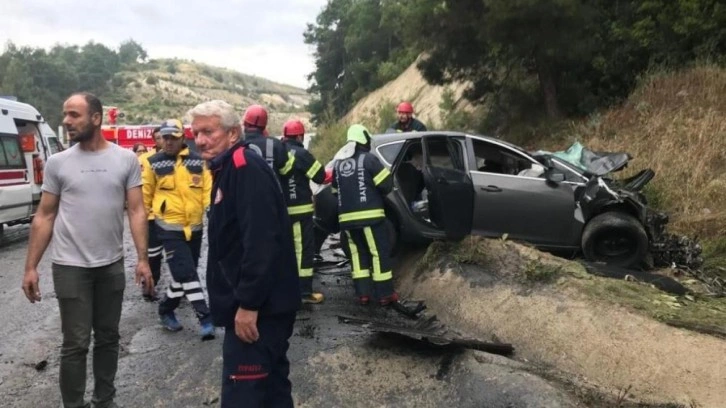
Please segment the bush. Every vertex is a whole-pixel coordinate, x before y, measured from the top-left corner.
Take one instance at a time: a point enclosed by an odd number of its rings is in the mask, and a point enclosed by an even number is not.
[[[338,150],[346,143],[346,134],[349,124],[339,122],[337,123],[329,124],[318,127],[316,135],[310,142],[310,150],[319,161],[324,164],[330,161]]]
[[[154,75],[150,75],[145,79],[146,84],[154,86],[153,85],[159,84],[157,83],[159,82],[158,80]]]

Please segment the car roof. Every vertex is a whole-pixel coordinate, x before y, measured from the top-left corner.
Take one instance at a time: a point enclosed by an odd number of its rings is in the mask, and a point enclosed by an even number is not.
[[[388,133],[372,135],[372,145],[375,147],[383,145],[388,143],[413,139],[417,139],[426,136],[460,137],[465,137],[467,136],[477,138],[496,143],[501,144],[528,154],[531,154],[521,147],[495,137],[471,133],[452,131],[427,131],[425,132],[412,132]]]

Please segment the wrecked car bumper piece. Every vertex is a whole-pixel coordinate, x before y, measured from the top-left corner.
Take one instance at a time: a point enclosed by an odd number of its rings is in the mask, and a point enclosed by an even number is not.
[[[653,262],[655,266],[663,266],[696,269],[700,268],[703,264],[704,260],[701,256],[702,252],[702,246],[695,240],[685,236],[673,234],[663,234],[651,243],[651,253],[653,257]]]
[[[414,320],[403,317],[364,315],[355,316],[347,315],[338,315],[339,322],[360,327],[373,332],[396,334],[438,346],[450,346],[474,349],[494,354],[507,356],[514,354],[514,348],[511,344],[495,342],[488,342],[463,336],[453,331],[440,322],[436,316],[429,316]]]

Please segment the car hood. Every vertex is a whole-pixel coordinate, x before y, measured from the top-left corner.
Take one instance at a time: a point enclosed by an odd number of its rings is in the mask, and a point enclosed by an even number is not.
[[[578,168],[586,176],[603,176],[607,174],[621,170],[626,167],[628,163],[632,158],[628,153],[622,152],[599,152],[588,149],[578,142],[574,142],[567,150],[563,151],[553,152],[539,151],[535,153],[536,156],[555,157],[567,162]]]

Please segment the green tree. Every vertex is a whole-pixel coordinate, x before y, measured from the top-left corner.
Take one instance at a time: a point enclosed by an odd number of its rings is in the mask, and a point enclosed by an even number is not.
[[[148,55],[145,49],[138,43],[132,39],[128,39],[120,44],[118,54],[119,61],[123,64],[130,64],[141,63],[147,61]]]
[[[314,46],[315,70],[308,78],[313,82],[309,91],[319,97],[310,106],[314,121],[319,122],[324,118],[336,118],[342,116],[357,101],[368,93],[394,78],[413,61],[417,53],[404,45],[401,39],[403,31],[400,25],[395,23],[396,16],[400,16],[403,9],[398,1],[388,0],[379,1],[361,0],[330,0],[318,17],[315,24],[309,24],[304,35],[305,43]]]

